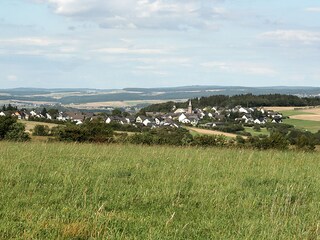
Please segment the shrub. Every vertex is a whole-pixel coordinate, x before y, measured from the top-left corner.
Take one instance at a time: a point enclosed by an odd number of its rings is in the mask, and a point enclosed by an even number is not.
[[[113,132],[107,124],[99,122],[93,121],[80,125],[75,125],[71,124],[63,128],[54,129],[54,134],[57,138],[58,140],[63,141],[87,142],[109,142],[113,141]]]
[[[13,124],[17,122],[17,119],[10,116],[1,116],[0,119],[0,140],[4,139],[7,133],[10,129]]]
[[[48,126],[44,125],[36,125],[33,130],[33,136],[49,136],[50,130]]]
[[[14,141],[21,142],[28,141],[30,140],[30,136],[25,132],[25,128],[24,124],[20,123],[15,123],[11,125],[8,132],[6,134],[4,139],[10,141]]]

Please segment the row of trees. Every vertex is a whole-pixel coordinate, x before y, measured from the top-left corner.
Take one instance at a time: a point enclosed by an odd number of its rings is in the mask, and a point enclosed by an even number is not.
[[[209,106],[229,107],[231,108],[238,105],[241,105],[245,107],[278,106],[295,106],[299,107],[306,106],[313,106],[320,105],[320,97],[307,97],[301,98],[297,96],[281,94],[256,95],[250,94],[245,94],[243,95],[236,95],[232,96],[220,95],[216,95],[208,97],[204,97],[192,99],[192,105],[197,108],[203,108]],[[143,109],[142,112],[168,112],[172,110],[173,106],[180,108],[186,108],[189,102],[177,103],[171,101],[164,103],[151,105]]]
[[[57,140],[62,141],[91,142],[107,142],[126,143],[150,145],[161,145],[184,146],[200,146],[204,147],[219,146],[248,148],[259,149],[287,149],[293,145],[296,149],[313,150],[315,146],[320,144],[320,131],[315,134],[295,129],[290,128],[290,125],[285,125],[282,127],[277,129],[271,125],[269,126],[270,136],[264,135],[260,137],[252,137],[244,138],[239,136],[235,139],[228,140],[226,137],[219,135],[199,135],[193,136],[187,129],[181,128],[174,128],[168,127],[151,129],[147,131],[143,131],[139,133],[131,134],[114,132],[112,126],[99,122],[88,122],[79,126],[73,125],[69,125],[65,127],[59,127],[53,131],[52,131]]]

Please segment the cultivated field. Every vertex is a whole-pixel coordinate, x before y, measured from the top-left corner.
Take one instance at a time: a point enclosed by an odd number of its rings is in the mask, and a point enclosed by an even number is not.
[[[88,145],[57,143],[14,143],[0,142],[0,239],[320,239],[320,202],[320,170],[318,153],[237,150],[233,149],[214,149],[161,147],[148,147],[128,145]]]
[[[177,102],[186,101],[186,99],[168,99],[166,100],[140,100],[120,101],[115,101],[97,102],[93,102],[78,104],[65,104],[64,107],[68,107],[82,109],[93,109],[109,107],[121,108],[124,107],[133,107],[138,105],[149,104],[155,104],[162,103],[166,102],[171,101]]]
[[[186,127],[186,129],[188,129],[192,134],[192,132],[196,134],[205,135],[222,135],[229,138],[234,138],[238,136],[237,134],[228,133],[214,130],[207,129],[203,129],[194,127]]]
[[[297,128],[298,128],[310,131],[315,133],[316,132],[320,130],[320,107],[315,107],[317,108],[305,108],[307,109],[300,108],[297,110],[292,109],[288,109],[283,111],[282,112],[284,116],[288,116],[290,118],[284,120],[285,123],[293,125]]]
[[[292,119],[304,120],[311,121],[320,121],[320,107],[310,108],[305,108],[287,107],[272,107],[267,109],[271,109],[275,111],[278,111],[284,114],[284,116],[288,116]]]

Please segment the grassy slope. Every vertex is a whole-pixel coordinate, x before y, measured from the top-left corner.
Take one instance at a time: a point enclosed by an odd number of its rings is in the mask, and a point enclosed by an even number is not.
[[[290,124],[294,126],[295,126],[295,128],[307,130],[314,133],[320,130],[320,122],[318,121],[301,120],[297,119],[286,119],[285,118],[284,123]]]
[[[270,132],[265,128],[261,128],[261,130],[260,131],[256,131],[251,127],[245,127],[245,131],[251,133],[253,137],[254,136],[258,136],[262,134],[262,135],[266,135],[269,136],[270,134]]]
[[[319,237],[320,187],[318,153],[275,152],[258,152],[247,150],[213,149],[129,146],[121,145],[84,145],[55,143],[47,144],[32,143],[20,144],[0,142],[0,239],[94,239],[308,239],[315,239]]]

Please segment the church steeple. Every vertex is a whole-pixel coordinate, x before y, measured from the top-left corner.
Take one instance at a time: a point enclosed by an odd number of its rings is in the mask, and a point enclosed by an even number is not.
[[[187,113],[190,114],[192,114],[192,103],[190,98],[189,102],[188,109]]]

